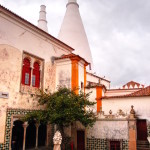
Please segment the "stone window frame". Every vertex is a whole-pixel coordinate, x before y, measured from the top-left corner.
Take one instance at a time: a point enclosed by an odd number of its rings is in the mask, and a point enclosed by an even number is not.
[[[20,87],[20,92],[23,93],[29,93],[29,92],[33,94],[38,90],[36,89],[43,89],[44,77],[44,67],[45,61],[44,59],[33,54],[29,53],[25,51],[23,51],[22,56],[21,72]],[[31,81],[30,85],[26,85],[22,84],[22,70],[23,62],[25,58],[29,59],[30,63],[31,72],[31,76],[30,81]],[[32,78],[34,66],[33,66],[35,62],[38,62],[40,66],[40,84],[39,88],[32,86]]]

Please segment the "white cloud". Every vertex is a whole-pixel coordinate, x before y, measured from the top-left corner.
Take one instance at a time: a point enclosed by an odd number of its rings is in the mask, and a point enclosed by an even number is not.
[[[106,0],[78,0],[80,11],[89,41],[97,74],[104,76],[112,81],[112,85],[122,85],[131,80],[144,83],[150,83],[149,77],[150,71],[150,34],[150,0]],[[49,33],[56,37],[59,31],[65,13],[67,0],[23,0],[19,1],[13,0],[1,0],[0,3],[14,12],[36,25],[38,18],[40,6],[41,4],[45,4],[47,7],[47,16],[49,31]]]

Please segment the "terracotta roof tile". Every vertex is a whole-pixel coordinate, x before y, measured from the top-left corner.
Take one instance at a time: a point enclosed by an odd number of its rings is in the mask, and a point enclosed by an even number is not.
[[[143,88],[138,91],[134,92],[130,94],[117,96],[104,96],[103,99],[117,98],[121,98],[130,97],[137,97],[146,96],[150,96],[150,86],[145,87],[147,88]]]
[[[150,96],[150,86],[147,87],[133,93],[129,94],[131,96]]]
[[[139,89],[140,86],[140,84],[143,89],[144,87],[145,86],[141,84],[134,81],[131,81],[129,82],[124,85],[123,86],[124,89],[126,85],[128,88],[131,86],[134,88],[136,84]]]

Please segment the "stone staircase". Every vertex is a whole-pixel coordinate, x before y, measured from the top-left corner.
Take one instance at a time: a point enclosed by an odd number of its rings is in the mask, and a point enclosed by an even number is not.
[[[150,145],[148,141],[137,141],[137,150],[150,150]]]

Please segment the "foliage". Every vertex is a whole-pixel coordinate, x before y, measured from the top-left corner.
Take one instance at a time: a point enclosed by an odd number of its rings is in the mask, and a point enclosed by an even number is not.
[[[52,93],[46,93],[43,91],[42,90],[38,96],[37,95],[39,105],[43,105],[45,107],[44,111],[35,111],[30,113],[25,116],[24,120],[35,120],[38,122],[42,122],[46,123],[55,124],[59,126],[60,127],[68,126],[72,123],[76,121],[78,121],[84,125],[85,127],[89,126],[93,126],[93,125],[96,120],[95,114],[94,114],[92,110],[88,109],[88,111],[84,111],[86,110],[84,109],[92,106],[96,103],[89,101],[89,94],[91,93],[85,94],[82,92],[78,93],[80,94],[75,94],[75,92],[71,90],[64,87],[60,87],[56,92]]]

